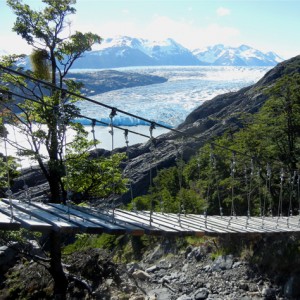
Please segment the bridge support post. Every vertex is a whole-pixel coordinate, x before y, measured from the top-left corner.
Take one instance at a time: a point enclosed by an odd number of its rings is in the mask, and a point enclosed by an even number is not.
[[[49,237],[50,239],[50,272],[54,281],[54,299],[59,300],[65,300],[66,298],[66,294],[68,285],[68,281],[65,274],[63,270],[61,258],[61,233],[56,231],[52,230]]]

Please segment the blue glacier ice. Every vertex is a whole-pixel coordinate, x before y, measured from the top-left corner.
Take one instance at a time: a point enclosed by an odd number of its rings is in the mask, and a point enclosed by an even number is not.
[[[270,67],[201,67],[197,66],[189,67],[169,67],[135,67],[118,69],[118,70],[166,77],[168,81],[164,83],[150,85],[117,90],[96,95],[92,99],[100,102],[141,117],[171,127],[175,127],[185,120],[186,116],[205,101],[211,99],[220,94],[236,91],[242,88],[253,84],[263,77]],[[86,101],[82,101],[77,104],[82,114],[109,124],[110,120],[109,116],[111,111],[108,109]],[[149,125],[147,122],[119,113],[114,118],[114,125],[121,126],[126,126]],[[91,122],[81,119],[77,121],[88,126]]]

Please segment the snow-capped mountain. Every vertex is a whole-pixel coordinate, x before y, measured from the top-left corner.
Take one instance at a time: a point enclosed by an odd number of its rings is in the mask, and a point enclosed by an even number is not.
[[[74,63],[73,68],[98,69],[138,66],[201,66],[205,65],[220,66],[273,66],[284,60],[273,52],[264,53],[246,45],[242,45],[239,47],[230,47],[220,44],[201,49],[191,50],[184,47],[172,39],[168,39],[161,41],[153,41],[145,39],[122,36],[121,37],[105,39],[100,45],[94,45],[92,51],[87,52],[79,59]],[[27,58],[25,67],[30,68],[30,63]]]
[[[77,61],[74,67],[81,68],[105,68],[135,66],[182,65],[190,65],[239,66],[273,66],[284,60],[272,52],[264,53],[246,45],[242,45],[236,48],[232,47],[227,47],[221,44],[202,49],[190,50],[184,47],[172,39],[167,39],[163,41],[153,41],[145,39],[128,37],[129,36],[122,36],[115,38],[109,38],[103,41],[102,44],[94,46],[92,51],[86,53],[84,57]]]
[[[93,51],[86,53],[84,57],[77,61],[74,67],[83,67],[87,68],[89,67],[98,68],[134,66],[181,65],[200,65],[199,60],[193,55],[191,51],[177,43],[172,39],[167,39],[163,41],[150,41],[150,40],[134,38],[124,36],[112,39],[112,38],[105,39],[102,44],[94,46]]]
[[[221,44],[216,45],[208,47],[204,49],[197,49],[192,52],[200,61],[209,63],[209,64],[218,66],[222,65],[227,66],[273,66],[280,62],[284,60],[273,52],[264,53],[260,51],[250,47],[246,45],[242,45],[236,48],[232,47],[227,47]]]

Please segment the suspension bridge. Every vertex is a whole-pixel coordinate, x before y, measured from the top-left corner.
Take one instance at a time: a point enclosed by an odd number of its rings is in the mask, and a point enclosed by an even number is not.
[[[93,234],[98,234],[105,233],[118,235],[123,234],[128,234],[140,236],[145,234],[159,236],[217,236],[227,234],[277,234],[281,233],[296,234],[300,233],[300,216],[276,217],[219,216],[210,216],[206,215],[165,213],[146,211],[129,211],[117,209],[100,210],[93,208],[86,208],[75,206],[51,203],[47,204],[41,203],[25,202],[17,200],[12,200],[4,198],[0,203],[0,230],[17,230],[24,228],[31,231],[44,232],[49,232],[52,230],[63,233],[77,233],[81,232]]]
[[[232,198],[231,211],[227,216],[223,214],[221,201],[219,205],[220,215],[208,215],[205,210],[202,214],[191,214],[180,208],[178,213],[157,212],[152,210],[148,211],[138,211],[134,209],[131,211],[119,209],[114,206],[105,208],[81,207],[68,204],[62,204],[35,202],[28,200],[26,196],[21,200],[12,198],[12,193],[9,186],[6,194],[7,198],[0,199],[0,230],[17,230],[24,228],[31,231],[46,232],[54,231],[64,233],[77,233],[81,232],[95,234],[105,233],[118,234],[169,236],[200,236],[207,235],[216,236],[230,234],[300,234],[300,212],[299,171],[294,169],[288,178],[282,169],[279,184],[280,189],[278,205],[278,214],[274,216],[273,212],[266,213],[265,205],[271,205],[270,200],[267,204],[267,196],[259,205],[259,216],[251,215],[251,182],[254,176],[254,168],[251,161],[250,171],[245,169],[244,182],[248,190],[247,195],[248,205],[244,216],[236,214],[236,205],[234,201],[234,184],[229,192]],[[91,120],[93,135],[95,123],[110,126],[112,138],[112,151],[114,147],[114,127],[124,131],[125,143],[128,149],[128,133],[139,134],[133,131],[114,125],[113,119],[117,112],[124,113],[132,117],[139,118],[149,123],[150,136],[144,136],[149,138],[153,158],[155,158],[155,147],[153,132],[156,126],[165,126],[104,104],[103,106],[111,111],[109,116],[111,121],[109,124],[77,114],[77,117],[84,117]],[[231,180],[236,180],[236,152],[233,151],[230,168]],[[288,210],[285,216],[283,210],[283,200],[285,188],[285,182],[289,186],[288,205]],[[265,189],[270,195],[271,185],[271,168],[267,165],[265,177],[266,184]],[[61,91],[72,94],[77,97],[102,105],[93,100],[61,89]],[[14,96],[28,100],[29,96],[23,96],[14,92],[10,92],[10,96]],[[299,205],[298,214],[294,214],[295,209],[291,204],[298,201]],[[23,75],[28,79],[36,81],[47,86],[51,84]],[[16,71],[1,67],[4,71],[16,73]],[[170,129],[183,136],[185,134],[175,129]],[[214,163],[215,158],[212,152],[210,160]],[[35,102],[39,103],[37,99],[29,99]],[[0,90],[3,93],[8,91]]]

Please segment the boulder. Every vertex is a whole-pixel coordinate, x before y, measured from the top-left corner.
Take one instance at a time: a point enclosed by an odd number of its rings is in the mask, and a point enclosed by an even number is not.
[[[203,288],[199,289],[199,290],[195,292],[194,296],[193,296],[195,300],[202,300],[207,299],[207,298],[209,294],[209,293],[208,289],[204,288]]]
[[[137,270],[133,272],[132,276],[137,279],[144,280],[144,281],[150,279],[151,277],[148,273],[142,270]]]
[[[233,256],[231,255],[225,255],[223,256],[219,256],[213,263],[211,267],[212,271],[216,271],[227,270],[231,269],[233,265]]]

